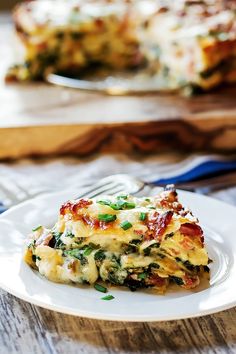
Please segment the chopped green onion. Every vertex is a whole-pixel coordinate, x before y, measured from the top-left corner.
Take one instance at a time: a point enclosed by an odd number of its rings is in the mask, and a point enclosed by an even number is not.
[[[145,201],[150,202],[150,199],[148,198],[146,198]]]
[[[135,208],[136,204],[135,206],[135,203],[131,202],[126,202],[124,206],[126,209],[131,209]]]
[[[142,273],[138,274],[138,279],[146,279],[147,275],[147,273]]]
[[[89,256],[92,252],[94,249],[93,247],[89,246],[84,250],[83,256],[84,255],[85,256]]]
[[[101,200],[96,202],[102,205],[106,205],[109,206],[114,210],[118,210],[131,209],[135,208],[136,204],[132,202],[128,202],[125,200],[123,200],[128,198],[122,198],[117,197],[118,200],[115,202],[114,203],[108,200]]]
[[[110,300],[114,299],[114,296],[112,295],[108,295],[101,298],[103,300]]]
[[[150,206],[149,209],[151,209],[155,210],[156,208],[152,206]]]
[[[111,202],[108,200],[101,200],[97,201],[97,203],[102,205],[106,205],[110,206]]]
[[[121,223],[120,226],[123,230],[127,230],[132,227],[132,225],[129,221],[125,221]]]
[[[111,222],[116,220],[116,215],[110,214],[98,214],[98,219],[101,221],[107,222]]]
[[[118,203],[110,203],[109,207],[110,206],[113,210],[120,210],[120,205],[119,207]]]
[[[31,230],[34,232],[37,231],[43,227],[40,225],[35,228]]]
[[[95,283],[94,286],[95,289],[100,292],[106,293],[107,292],[107,288],[97,283]]]
[[[117,196],[117,199],[127,199],[128,197],[128,195],[121,195]]]
[[[139,220],[144,221],[146,218],[147,214],[145,212],[141,212],[139,218]]]
[[[122,199],[120,199],[115,203],[111,203],[110,207],[114,209],[115,210],[120,210],[128,208],[127,206],[129,203]]]

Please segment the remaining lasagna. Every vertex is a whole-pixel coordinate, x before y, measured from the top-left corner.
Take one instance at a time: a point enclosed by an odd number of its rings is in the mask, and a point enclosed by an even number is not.
[[[155,197],[145,198],[137,198],[130,195],[106,196],[95,199],[84,199],[69,201],[61,206],[58,221],[51,229],[39,226],[34,229],[27,242],[24,258],[27,263],[48,279],[55,282],[70,283],[82,283],[95,284],[100,280],[111,284],[125,286],[133,290],[152,287],[162,294],[170,283],[175,283],[186,289],[193,289],[199,284],[201,275],[209,273],[208,263],[209,259],[205,246],[203,232],[195,217],[179,203],[176,191],[171,186]]]
[[[34,80],[41,79],[51,72],[60,72],[72,74],[76,74],[89,67],[101,64],[106,67],[116,70],[138,67],[144,60],[139,48],[137,32],[138,17],[131,10],[131,6],[124,1],[113,1],[109,2],[104,0],[93,1],[79,0],[73,1],[61,0],[57,1],[43,0],[37,1],[28,1],[20,5],[15,9],[14,18],[17,33],[25,49],[24,65],[17,65],[10,70],[7,77],[9,79],[26,80]]]
[[[167,80],[172,86],[181,87],[189,85],[207,90],[218,85],[223,82],[232,82],[236,81],[236,0],[207,0],[203,1],[191,0],[179,0],[177,1],[172,1],[171,5],[163,6],[158,13],[151,18],[149,22],[148,35],[148,41],[153,50],[149,52],[158,66],[159,71],[163,73]]]
[[[80,75],[88,69],[101,66],[110,70],[128,70],[146,67],[148,73],[156,80],[160,78],[164,88],[179,88],[188,86],[197,87],[207,90],[224,82],[236,82],[236,0],[180,0],[176,1],[168,0],[109,0],[75,0],[65,1],[36,0],[25,2],[17,6],[14,12],[14,18],[16,30],[24,48],[24,58],[23,63],[12,67],[7,74],[7,80],[34,80],[43,78],[52,72],[62,73],[68,75]]]

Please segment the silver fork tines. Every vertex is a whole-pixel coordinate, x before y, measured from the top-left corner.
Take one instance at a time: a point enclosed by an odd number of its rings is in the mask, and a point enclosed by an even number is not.
[[[137,193],[144,188],[145,184],[145,183],[138,180],[132,177],[125,175],[115,175],[107,177],[106,177],[102,179],[96,183],[94,185],[91,189],[91,187],[84,191],[84,193],[78,195],[76,199],[84,197],[91,198],[104,194],[108,194],[113,195],[121,192],[125,192],[134,194]]]

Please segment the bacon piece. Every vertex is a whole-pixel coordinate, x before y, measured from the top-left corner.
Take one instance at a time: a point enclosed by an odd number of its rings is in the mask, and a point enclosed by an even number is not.
[[[142,236],[144,233],[144,231],[142,230],[134,230],[134,233],[140,236]]]
[[[190,238],[196,237],[199,239],[202,246],[203,247],[204,242],[204,238],[202,229],[199,225],[195,224],[192,224],[187,222],[187,223],[181,225],[179,230],[184,236],[188,236]],[[185,249],[189,249],[187,243]],[[186,242],[189,244],[190,244],[190,242]]]
[[[148,222],[147,225],[149,230],[148,233],[148,239],[157,239],[158,241],[162,241],[162,237],[167,227],[171,221],[173,215],[173,211],[168,211],[162,214],[157,214],[159,213],[155,212],[152,217]]]
[[[97,20],[96,18],[94,22],[96,26],[99,30],[105,29],[104,28],[104,22],[101,18],[97,18]]]
[[[203,231],[200,226],[196,224],[186,223],[184,224],[182,224],[179,230],[181,234],[192,237],[198,237],[203,245],[204,242]]]
[[[46,50],[48,46],[46,42],[41,42],[43,43],[39,43],[37,46],[37,49],[40,51],[45,51]]]
[[[180,204],[178,200],[178,196],[176,191],[174,185],[167,185],[165,189],[160,195],[157,199],[157,204],[158,204],[163,208],[170,210],[172,210],[177,213],[179,213],[183,208],[182,204]]]
[[[82,217],[81,215],[81,220],[85,223],[93,228],[97,228],[99,225],[99,220],[94,218],[91,218],[91,217],[87,215],[83,215]]]
[[[152,274],[154,275],[150,275],[150,276],[147,280],[148,285],[150,285],[160,287],[164,286],[166,283],[166,278],[162,278],[157,275],[158,274]]]
[[[104,230],[108,229],[112,227],[113,222],[111,222],[107,223],[103,221],[99,221],[99,228],[103,230]]]
[[[91,200],[85,199],[81,199],[77,202],[73,202],[69,201],[63,204],[60,209],[60,213],[61,215],[65,215],[65,213],[69,211],[69,212],[73,214],[77,213],[79,209],[84,208],[86,208],[94,202]]]
[[[180,232],[185,235],[192,236],[199,236],[203,235],[203,231],[200,226],[196,224],[186,223],[184,224],[182,224],[180,228]]]
[[[198,276],[196,276],[190,277],[189,275],[185,274],[185,276],[183,278],[184,283],[183,287],[186,289],[190,289],[195,288],[198,284],[199,286],[200,281]]]
[[[164,192],[162,192],[162,194],[167,201],[171,203],[176,202],[178,202],[178,196],[175,188],[174,185],[167,185],[165,188]]]

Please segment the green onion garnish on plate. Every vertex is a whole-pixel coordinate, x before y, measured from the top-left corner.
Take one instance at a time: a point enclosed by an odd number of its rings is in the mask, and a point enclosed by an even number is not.
[[[95,289],[100,292],[106,293],[108,291],[107,288],[97,283],[95,283],[94,286]]]
[[[108,295],[101,298],[103,300],[108,300],[106,301],[114,299],[114,296],[112,295]]]
[[[34,232],[37,231],[43,227],[40,225],[35,228],[31,230]]]

